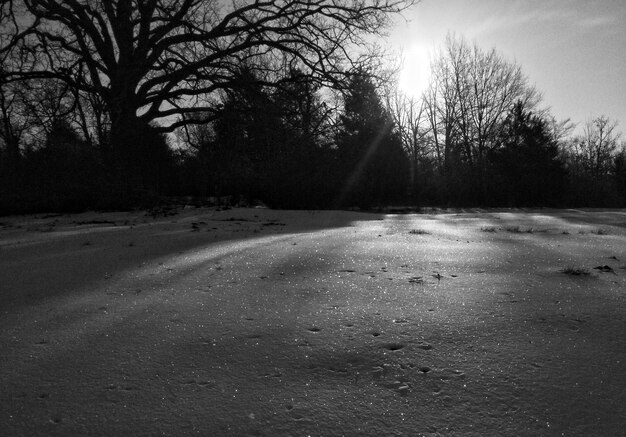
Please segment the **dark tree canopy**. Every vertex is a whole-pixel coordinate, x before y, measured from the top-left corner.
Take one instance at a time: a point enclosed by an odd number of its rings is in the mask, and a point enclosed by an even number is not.
[[[368,45],[364,35],[382,33],[391,16],[413,4],[416,0],[62,0],[15,0],[3,2],[0,11],[2,26],[0,53],[1,58],[0,83],[32,79],[48,79],[63,82],[73,90],[100,98],[108,115],[107,139],[122,191],[136,190],[136,175],[142,168],[145,155],[143,133],[149,126],[161,132],[170,132],[181,126],[213,120],[219,115],[224,93],[237,86],[242,65],[249,68],[256,79],[275,86],[285,78],[284,72],[297,69],[317,83],[328,86],[340,86],[345,70],[369,55],[357,49]]]
[[[329,148],[331,121],[327,107],[320,99],[314,82],[297,71],[290,72],[290,81],[283,87],[276,89],[266,86],[255,78],[252,72],[244,68],[240,71],[242,85],[227,92],[218,118],[207,126],[210,130],[197,145],[198,155],[213,175],[205,178],[215,192],[224,193],[236,192],[253,199],[261,199],[273,206],[298,208],[312,205],[324,206],[330,196],[324,186],[332,180],[323,174],[330,172]],[[196,134],[206,127],[192,126],[187,131],[193,138],[201,137]]]
[[[357,73],[350,80],[344,103],[344,113],[341,117],[341,124],[337,142],[341,161],[345,168],[346,179],[344,183],[339,203],[354,204],[367,207],[404,198],[408,187],[409,173],[409,160],[403,149],[400,136],[396,130],[391,116],[384,107],[376,88],[370,77]]]
[[[510,206],[531,206],[544,205],[554,206],[563,192],[565,177],[565,171],[559,157],[558,143],[552,138],[545,122],[542,118],[525,109],[524,103],[520,101],[516,103],[500,127],[498,147],[491,152],[490,157],[492,165],[490,179],[492,187],[490,191],[493,195],[492,203]]]

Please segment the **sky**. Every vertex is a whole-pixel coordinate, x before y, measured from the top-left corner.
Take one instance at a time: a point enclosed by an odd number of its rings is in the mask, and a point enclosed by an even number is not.
[[[388,42],[392,50],[402,50],[405,65],[400,78],[400,85],[406,92],[418,94],[427,81],[430,52],[442,45],[448,31],[464,36],[469,42],[475,42],[485,50],[495,48],[504,58],[518,63],[529,79],[543,95],[543,107],[548,106],[559,121],[568,118],[579,125],[575,131],[580,132],[585,121],[596,116],[605,115],[619,122],[618,130],[626,134],[626,0],[422,0],[419,4],[405,13],[403,19],[397,19],[390,31]]]

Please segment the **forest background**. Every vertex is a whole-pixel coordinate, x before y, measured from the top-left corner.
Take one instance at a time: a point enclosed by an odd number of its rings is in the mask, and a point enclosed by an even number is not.
[[[88,1],[25,1],[3,1],[0,11],[0,214],[147,207],[182,197],[199,202],[226,197],[251,204],[259,201],[271,207],[305,209],[358,207],[366,209],[389,205],[495,206],[510,207],[626,207],[626,145],[615,121],[603,114],[590,118],[576,131],[571,120],[557,120],[519,64],[451,32],[430,61],[430,80],[422,96],[407,96],[398,85],[399,60],[383,52],[375,43],[388,27],[391,17],[414,5],[415,1],[349,1],[339,6],[334,2],[209,2],[204,0]]]

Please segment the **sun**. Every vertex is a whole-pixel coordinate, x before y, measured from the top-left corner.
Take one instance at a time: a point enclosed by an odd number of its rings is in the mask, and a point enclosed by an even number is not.
[[[403,64],[399,74],[398,85],[401,90],[408,95],[414,97],[419,97],[427,88],[430,76],[430,51],[426,46],[416,43],[406,47],[403,51]]]

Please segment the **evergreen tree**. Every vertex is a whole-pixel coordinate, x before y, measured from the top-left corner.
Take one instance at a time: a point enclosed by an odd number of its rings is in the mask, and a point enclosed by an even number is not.
[[[364,74],[357,73],[352,76],[344,100],[344,113],[340,118],[340,129],[337,140],[340,160],[344,174],[343,185],[339,199],[339,204],[367,207],[395,202],[405,199],[408,187],[410,163],[403,149],[401,139],[394,129],[392,118],[385,109],[371,78]]]
[[[321,208],[329,206],[336,187],[335,154],[331,148],[332,142],[330,117],[331,111],[321,99],[319,93],[320,85],[298,70],[293,69],[273,94],[274,103],[279,113],[281,138],[284,143],[281,155],[273,162],[272,195],[268,197],[268,203],[276,206],[294,208]]]
[[[238,86],[227,94],[218,119],[213,125],[214,137],[208,147],[203,148],[203,156],[212,155],[210,161],[218,194],[234,194],[247,196],[251,200],[261,200],[272,206],[290,208],[327,207],[333,180],[329,136],[329,122],[328,111],[317,94],[318,86],[309,78],[296,70],[285,76],[278,87],[270,86],[251,69],[244,66],[240,71]]]
[[[491,155],[492,171],[491,184],[491,192],[494,197],[493,201],[511,206],[555,205],[562,196],[565,174],[563,164],[559,158],[558,146],[551,136],[545,122],[539,117],[525,110],[523,102],[517,102],[502,125],[500,131],[500,145]]]

